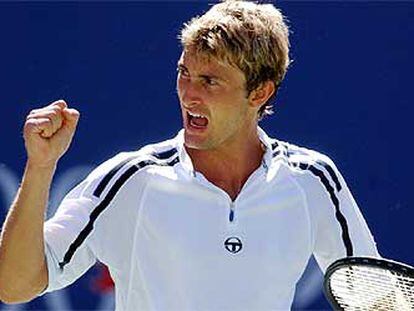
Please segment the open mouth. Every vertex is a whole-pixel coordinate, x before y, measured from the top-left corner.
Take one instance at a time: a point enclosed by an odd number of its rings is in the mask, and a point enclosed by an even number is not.
[[[208,119],[204,116],[203,115],[189,112],[187,112],[187,116],[188,124],[192,127],[198,129],[203,129],[207,128],[208,123]]]

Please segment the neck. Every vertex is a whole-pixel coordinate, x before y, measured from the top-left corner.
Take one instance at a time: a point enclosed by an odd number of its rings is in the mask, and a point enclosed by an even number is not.
[[[264,152],[264,148],[256,132],[249,137],[245,137],[239,142],[236,141],[231,144],[223,145],[218,148],[210,150],[202,150],[187,148],[186,149],[193,162],[194,169],[204,175],[208,180],[228,193],[230,197],[234,200],[248,178],[261,164]]]

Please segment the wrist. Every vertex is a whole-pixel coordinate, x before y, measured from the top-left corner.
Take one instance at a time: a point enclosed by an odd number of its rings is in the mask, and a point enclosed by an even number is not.
[[[49,172],[53,174],[56,169],[57,165],[57,161],[44,162],[40,162],[32,160],[33,159],[28,159],[26,163],[26,171],[35,171],[47,173]]]
[[[56,164],[51,163],[48,165],[41,164],[34,162],[28,160],[26,164],[25,170],[23,176],[21,187],[25,187],[28,189],[42,189],[41,192],[48,191],[52,182],[55,172],[56,168]]]

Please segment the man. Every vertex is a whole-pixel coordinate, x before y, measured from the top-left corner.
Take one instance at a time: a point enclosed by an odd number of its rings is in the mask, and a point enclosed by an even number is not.
[[[4,225],[0,251],[0,298],[9,303],[27,301],[43,293],[65,287],[73,282],[98,260],[107,265],[115,282],[116,308],[122,310],[284,310],[290,309],[296,285],[312,253],[323,270],[337,258],[354,255],[378,256],[374,241],[364,220],[343,179],[330,159],[318,153],[270,138],[258,126],[259,119],[270,112],[270,103],[286,72],[289,62],[288,29],[281,14],[274,6],[242,1],[226,1],[212,7],[207,13],[190,21],[181,32],[183,51],[178,63],[177,88],[183,119],[183,130],[173,139],[147,146],[135,152],[121,153],[98,167],[64,199],[54,217],[44,224],[43,217],[56,164],[70,144],[80,114],[61,100],[30,113],[25,124],[24,133],[28,159],[21,186]]]

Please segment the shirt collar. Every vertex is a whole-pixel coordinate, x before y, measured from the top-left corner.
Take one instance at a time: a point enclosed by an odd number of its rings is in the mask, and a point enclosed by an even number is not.
[[[273,156],[272,153],[273,153],[272,148],[272,140],[266,133],[263,129],[258,126],[257,129],[259,138],[265,147],[265,152],[263,156],[262,163],[262,164],[266,170],[267,172],[271,164]]]
[[[185,171],[193,175],[195,175],[194,167],[191,159],[186,150],[184,146],[184,129],[181,129],[178,133],[175,139],[177,144],[177,148],[180,162]],[[258,126],[257,129],[259,138],[263,144],[265,148],[265,152],[262,160],[262,164],[266,171],[267,171],[271,164],[272,158],[272,140],[265,132],[265,131]]]

